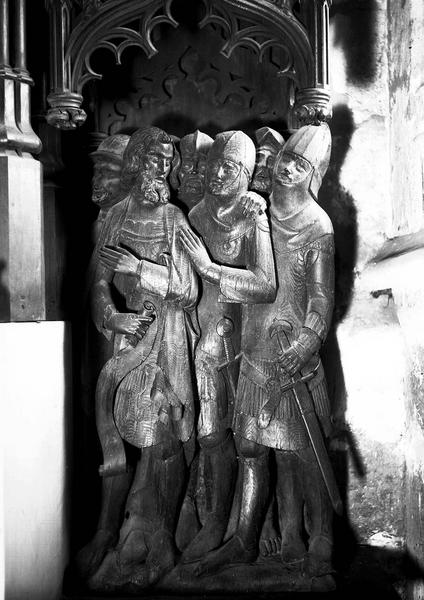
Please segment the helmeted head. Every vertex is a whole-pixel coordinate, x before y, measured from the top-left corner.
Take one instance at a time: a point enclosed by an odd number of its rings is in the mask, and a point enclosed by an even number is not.
[[[92,201],[103,209],[109,208],[121,200],[122,196],[120,193],[120,183],[123,161],[123,155],[130,138],[127,134],[117,134],[108,137],[101,142],[97,149],[90,155],[94,163],[93,167],[92,190]]]
[[[178,175],[180,186],[178,192],[179,197],[190,209],[201,200],[204,194],[205,186],[205,182],[206,162],[209,151],[213,143],[213,139],[205,133],[196,130],[196,131],[183,137],[180,142],[181,166]]]
[[[174,138],[161,129],[154,127],[149,127],[138,130],[132,134],[124,154],[123,162],[122,187],[128,191],[132,190],[136,191],[138,196],[144,196],[144,199],[154,204],[159,202],[165,203],[169,200],[170,192],[167,179],[172,169],[176,168],[178,157],[175,149]]]
[[[271,191],[272,175],[276,156],[284,143],[284,138],[275,130],[269,127],[262,127],[256,131],[255,136],[257,149],[256,152],[256,165],[252,183],[252,189],[261,192],[269,193]]]
[[[290,187],[302,184],[306,186],[313,199],[317,200],[318,192],[329,164],[331,149],[331,134],[327,124],[323,123],[319,125],[307,125],[302,127],[291,136],[279,153],[276,159],[273,174],[273,186],[281,186]]]
[[[226,131],[218,134],[213,143],[208,156],[206,172],[206,192],[224,199],[231,199],[237,194],[246,191],[253,175],[255,164],[256,150],[253,142],[247,135],[240,131]]]

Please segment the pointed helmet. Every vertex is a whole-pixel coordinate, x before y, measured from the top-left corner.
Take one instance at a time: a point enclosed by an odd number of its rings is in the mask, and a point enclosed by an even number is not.
[[[255,146],[252,140],[245,134],[241,131],[226,131],[216,135],[214,142],[209,153],[209,160],[213,161],[218,159],[227,158],[240,165],[247,175],[249,182],[253,174],[255,166],[256,152]]]
[[[212,145],[213,141],[211,137],[204,133],[198,130],[197,129],[194,133],[188,134],[181,138],[180,146],[181,154],[184,155],[193,155],[198,153],[203,154],[207,154]]]
[[[313,171],[309,190],[314,199],[317,200],[318,192],[329,164],[331,149],[331,135],[329,127],[325,122],[320,125],[306,125],[297,130],[288,140],[284,146],[282,153],[290,152],[298,155],[307,160],[311,164]]]
[[[255,137],[257,144],[258,148],[268,146],[272,149],[278,152],[284,143],[284,139],[282,135],[275,130],[269,127],[265,126],[255,131]]]

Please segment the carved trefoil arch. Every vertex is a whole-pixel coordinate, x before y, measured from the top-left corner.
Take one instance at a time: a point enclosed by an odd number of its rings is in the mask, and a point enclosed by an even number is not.
[[[279,76],[288,78],[292,81],[294,122],[308,123],[329,120],[331,113],[328,79],[328,16],[330,0],[212,0],[203,0],[205,15],[198,25],[200,29],[212,23],[221,27],[225,38],[220,54],[229,59],[237,47],[251,48],[256,54],[260,63],[269,48],[280,48]],[[103,77],[92,68],[91,57],[95,51],[102,48],[111,51],[118,65],[125,49],[136,45],[150,58],[158,52],[152,39],[152,32],[158,25],[167,24],[177,28],[179,24],[172,15],[172,0],[47,0],[50,16],[51,38],[51,91],[48,97],[49,109],[46,119],[50,124],[61,129],[73,129],[85,122],[86,116],[81,107],[85,83]]]

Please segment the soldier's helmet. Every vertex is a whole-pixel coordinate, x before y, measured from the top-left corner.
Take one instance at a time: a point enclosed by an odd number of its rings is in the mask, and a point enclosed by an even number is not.
[[[257,148],[267,146],[276,151],[277,152],[279,151],[284,143],[284,139],[282,135],[275,130],[269,127],[265,126],[255,131],[255,137],[257,144]]]
[[[128,144],[130,137],[129,135],[121,134],[115,134],[104,139],[99,145],[96,151],[92,152],[90,156],[95,160],[101,158],[115,162],[120,165],[122,165],[124,152]]]
[[[313,198],[317,201],[318,192],[329,164],[331,152],[331,135],[329,127],[325,122],[320,125],[307,125],[302,127],[293,134],[284,145],[283,153],[290,152],[298,155],[305,159],[311,164],[313,171],[309,190]]]
[[[204,154],[208,153],[213,143],[213,139],[206,134],[198,130],[195,131],[195,132],[188,134],[181,138],[180,145],[180,150],[183,157],[186,155],[193,155],[199,153]]]
[[[249,182],[251,179],[255,168],[256,152],[255,146],[252,140],[246,134],[241,131],[226,131],[216,135],[214,142],[209,153],[208,160],[212,161],[224,158],[227,158],[240,165],[246,174]]]

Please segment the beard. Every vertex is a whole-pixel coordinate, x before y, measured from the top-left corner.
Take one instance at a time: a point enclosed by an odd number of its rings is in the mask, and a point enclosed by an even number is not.
[[[93,189],[92,196],[92,201],[102,210],[111,208],[111,207],[122,199],[119,195],[117,191],[104,188]]]
[[[152,204],[166,204],[170,198],[170,189],[166,180],[152,179],[148,172],[144,172],[139,177],[136,185],[137,195],[139,195]]]
[[[185,202],[190,202],[193,204],[199,202],[202,198],[204,194],[204,179],[198,176],[193,176],[187,175],[181,182],[180,187],[178,191],[178,198]]]
[[[270,192],[271,184],[271,180],[270,175],[267,169],[258,169],[254,176],[252,183],[252,189],[259,192]]]

